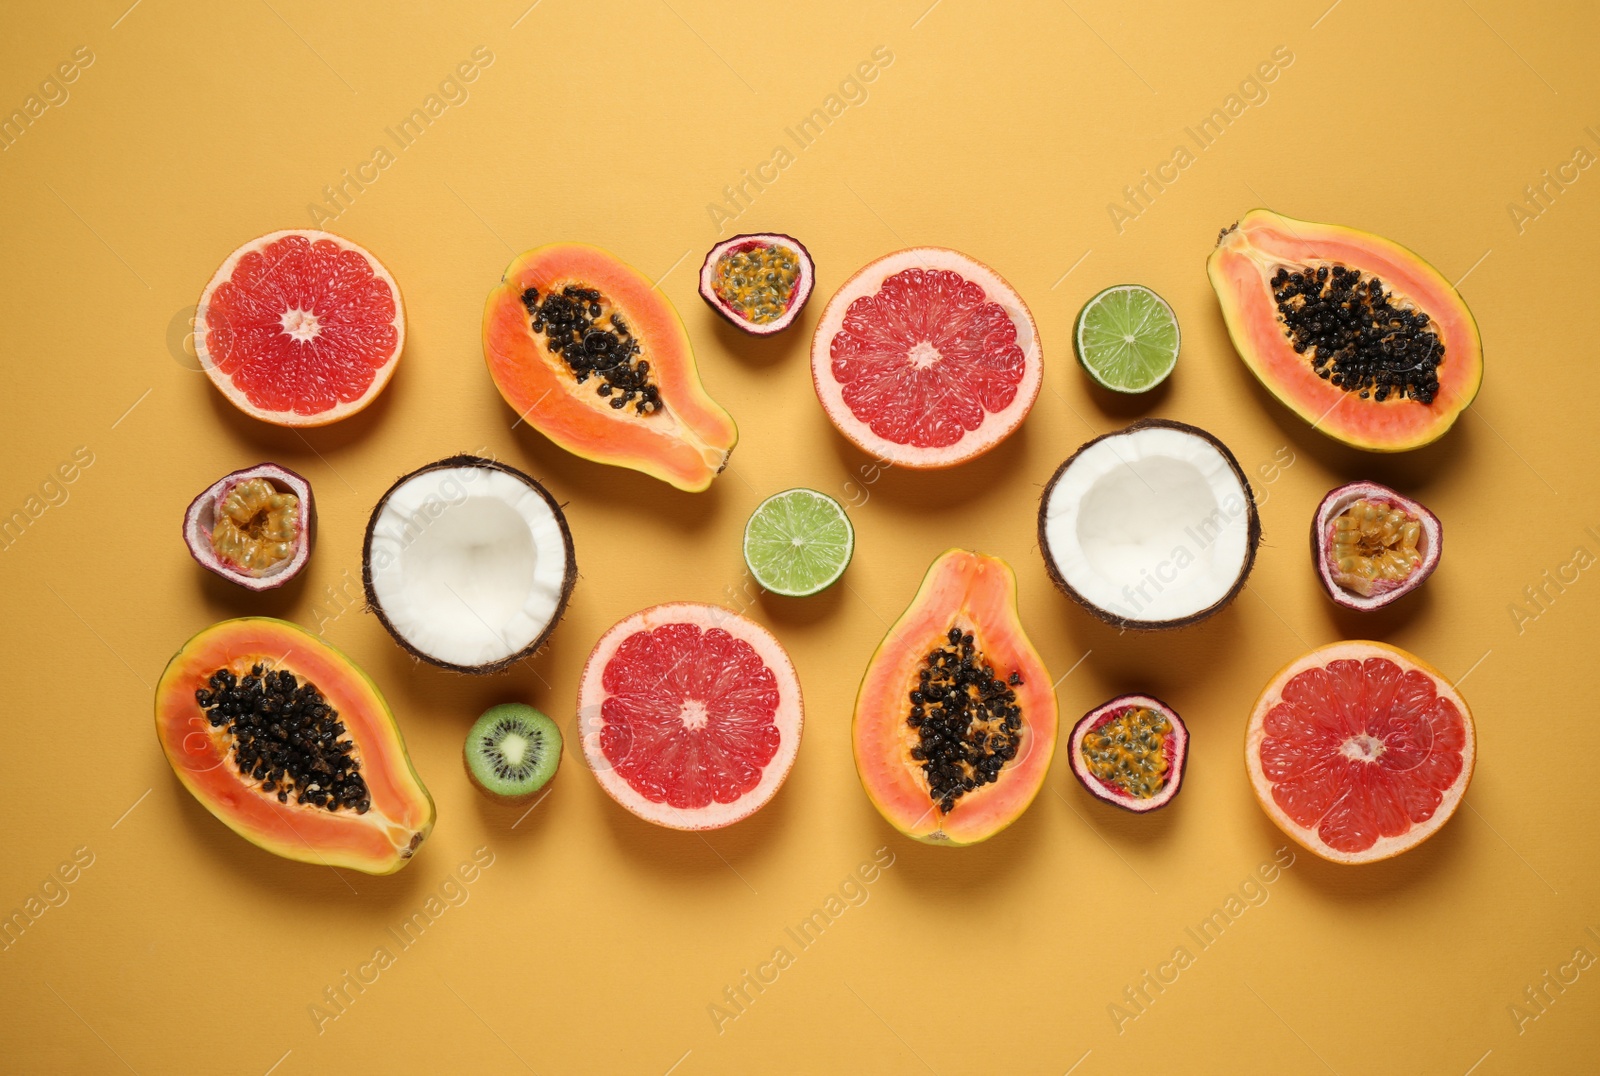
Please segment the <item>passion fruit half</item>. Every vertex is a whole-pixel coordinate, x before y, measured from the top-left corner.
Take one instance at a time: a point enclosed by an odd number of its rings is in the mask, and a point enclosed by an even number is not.
[[[194,560],[209,571],[250,591],[277,589],[296,577],[308,563],[314,539],[316,513],[310,483],[299,474],[273,463],[266,462],[234,472],[216,481],[192,501],[184,516],[183,538]]]
[[[709,306],[737,328],[754,335],[770,335],[783,331],[795,321],[811,295],[814,281],[814,262],[804,245],[792,237],[781,233],[740,234],[716,245],[708,252],[700,272],[699,293]]]
[[[1386,486],[1371,481],[1357,481],[1332,489],[1319,504],[1311,526],[1312,559],[1323,589],[1336,604],[1361,612],[1384,607],[1415,589],[1435,570],[1442,553],[1442,525],[1437,516],[1424,506]]]
[[[1179,794],[1186,768],[1189,736],[1185,724],[1174,709],[1153,696],[1125,693],[1089,711],[1074,725],[1068,747],[1073,773],[1088,792],[1097,799],[1135,813],[1146,813],[1164,807]]]

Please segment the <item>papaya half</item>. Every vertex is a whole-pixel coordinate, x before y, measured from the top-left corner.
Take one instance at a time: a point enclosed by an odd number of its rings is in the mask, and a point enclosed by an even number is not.
[[[865,793],[887,821],[905,835],[931,844],[968,845],[990,838],[1020,817],[1043,786],[1058,737],[1058,706],[1052,678],[1021,625],[1017,609],[1015,576],[1005,560],[954,548],[935,559],[910,605],[889,631],[868,664],[857,698],[852,730],[855,761]]]
[[[520,416],[562,448],[593,461],[633,468],[689,491],[705,490],[725,465],[739,435],[732,419],[707,393],[700,380],[690,340],[673,304],[640,272],[598,247],[568,243],[543,246],[515,258],[486,302],[482,344],[489,371],[503,398]]]
[[[1462,296],[1437,270],[1409,250],[1385,238],[1351,228],[1297,220],[1257,208],[1222,232],[1206,266],[1233,343],[1248,368],[1277,399],[1326,435],[1367,451],[1392,452],[1420,447],[1441,437],[1476,396],[1482,382],[1483,356],[1478,328]]]
[[[169,662],[155,690],[156,733],[178,779],[210,812],[253,845],[290,859],[384,875],[407,864],[435,823],[435,805],[411,764],[398,725],[378,688],[353,662],[320,638],[289,622],[256,617],[221,621],[191,638]]]

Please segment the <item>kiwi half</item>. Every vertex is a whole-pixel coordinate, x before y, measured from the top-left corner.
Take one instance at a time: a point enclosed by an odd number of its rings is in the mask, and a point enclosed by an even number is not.
[[[562,753],[562,736],[555,722],[533,707],[519,703],[505,703],[490,708],[474,724],[468,734],[464,748],[464,764],[469,777],[480,790],[491,798],[505,802],[521,802],[539,791],[556,773]]]

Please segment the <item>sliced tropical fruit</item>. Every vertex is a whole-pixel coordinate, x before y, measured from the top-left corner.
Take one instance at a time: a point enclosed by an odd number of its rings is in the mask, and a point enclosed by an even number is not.
[[[1442,523],[1428,508],[1386,486],[1367,480],[1340,485],[1325,495],[1314,516],[1311,529],[1312,556],[1322,588],[1336,604],[1362,612],[1384,607],[1420,586],[1436,568],[1442,555]]]
[[[986,840],[1019,818],[1042,788],[1056,744],[1058,715],[1054,684],[1039,654],[1023,630],[1016,607],[1016,578],[1004,560],[955,548],[935,559],[909,607],[891,628],[869,662],[858,693],[851,731],[857,770],[867,796],[891,825],[913,839],[933,844],[966,845]]]
[[[1170,375],[1179,356],[1181,336],[1175,312],[1156,292],[1141,285],[1124,284],[1108,288],[1093,296],[1080,311],[1075,325],[1074,338],[1075,352],[1081,364],[1095,382],[1110,390],[1125,393],[1141,393],[1156,387]]]
[[[1356,229],[1302,221],[1257,208],[1223,231],[1206,267],[1233,342],[1245,364],[1275,396],[1321,432],[1355,447],[1373,451],[1403,451],[1429,443],[1443,435],[1475,397],[1482,381],[1483,357],[1478,328],[1464,300],[1447,279],[1411,251],[1387,239]]]
[[[398,285],[381,263],[365,249],[340,236],[317,230],[286,230],[265,235],[238,248],[224,261],[202,293],[196,315],[195,349],[202,368],[220,391],[239,409],[260,420],[282,426],[310,427],[336,422],[365,408],[386,386],[402,353],[406,323]]]
[[[787,596],[808,596],[828,588],[841,576],[851,560],[854,543],[854,530],[841,504],[816,490],[797,488],[779,493],[762,502],[747,521],[744,537],[744,558],[758,584],[770,592]]]
[[[1285,667],[1266,685],[1250,717],[1245,740],[1246,767],[1262,809],[1290,837],[1322,858],[1341,863],[1367,863],[1401,854],[1432,836],[1455,812],[1470,783],[1476,756],[1475,730],[1470,710],[1459,692],[1436,669],[1403,650],[1377,641],[1343,641],[1320,647]]]
[[[809,252],[796,238],[779,233],[741,234],[719,243],[709,251],[701,268],[699,290],[704,301],[730,324],[752,335],[772,335],[789,327],[797,319],[812,293],[815,269]]]
[[[492,800],[513,804],[528,801],[555,776],[561,760],[563,739],[556,723],[539,710],[522,703],[504,703],[492,707],[480,716],[469,731],[463,749],[463,763],[471,783]]]
[[[739,435],[731,417],[709,397],[702,385],[689,338],[671,302],[643,274],[598,247],[569,243],[543,246],[515,258],[487,299],[483,325],[483,347],[488,368],[500,393],[515,412],[559,446],[585,459],[637,469],[687,491],[705,490],[725,465]]]
[[[1148,630],[1178,628],[1198,623],[1225,608],[1243,588],[1253,567],[1262,531],[1251,487],[1232,452],[1211,433],[1183,423],[1166,420],[1142,420],[1120,430],[1088,441],[1060,466],[1041,494],[1037,528],[1039,546],[1048,574],[1062,592],[1094,616],[1120,629]]]
[[[828,302],[814,334],[811,355],[814,386],[827,416],[847,439],[878,459],[909,468],[946,468],[973,459],[997,445],[1019,426],[1037,398],[1042,376],[1042,354],[1033,318],[1020,296],[994,270],[957,251],[921,246],[876,259],[849,279]]]
[[[363,580],[368,607],[400,646],[415,657],[455,672],[482,674],[500,671],[534,654],[560,622],[578,575],[571,533],[561,507],[540,483],[515,468],[490,459],[462,454],[430,463],[398,479],[378,502],[369,518],[363,549]]]
[[[616,624],[599,639],[582,672],[578,703],[584,755],[604,790],[622,806],[647,821],[676,830],[708,830],[737,823],[769,802],[790,772],[799,747],[803,715],[799,681],[789,657],[773,635],[758,624],[720,607],[697,603],[670,603],[645,609]]]
[[[269,462],[233,472],[218,480],[194,499],[185,513],[182,535],[195,562],[222,578],[254,592],[278,588],[296,578],[309,562],[316,532],[316,511],[310,483],[297,473]]]
[[[1094,798],[1135,813],[1146,813],[1168,805],[1180,791],[1187,764],[1189,737],[1187,727],[1174,709],[1151,695],[1131,694],[1115,697],[1086,713],[1073,728],[1068,745],[1073,774]]]
[[[252,844],[285,858],[379,874],[393,873],[408,862],[434,826],[435,805],[413,768],[395,719],[378,688],[353,662],[320,638],[291,623],[266,617],[221,621],[191,638],[169,662],[155,690],[155,720],[158,737],[177,778],[211,813]]]

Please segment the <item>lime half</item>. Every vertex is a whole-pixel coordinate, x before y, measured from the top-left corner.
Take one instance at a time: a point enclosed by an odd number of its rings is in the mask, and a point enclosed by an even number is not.
[[[787,596],[808,596],[824,590],[841,576],[853,555],[854,531],[842,506],[832,498],[811,489],[795,488],[777,494],[760,503],[746,524],[743,546],[745,562],[758,583],[769,592]]]
[[[1104,290],[1090,299],[1079,313],[1074,334],[1076,356],[1094,381],[1110,390],[1127,393],[1144,392],[1163,382],[1175,367],[1181,345],[1178,321],[1170,306],[1152,290],[1141,285],[1119,285]]]

